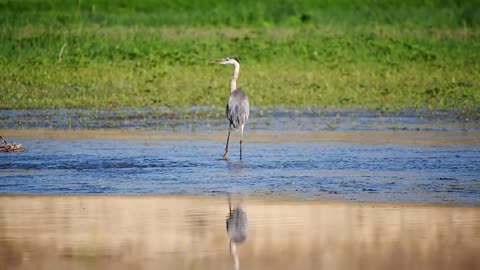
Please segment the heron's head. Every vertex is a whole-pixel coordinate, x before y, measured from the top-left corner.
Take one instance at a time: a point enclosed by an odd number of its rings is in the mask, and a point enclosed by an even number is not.
[[[229,64],[233,65],[238,64],[240,63],[237,57],[233,56],[231,56],[223,59],[211,61],[210,63],[213,64],[222,64],[224,65]]]

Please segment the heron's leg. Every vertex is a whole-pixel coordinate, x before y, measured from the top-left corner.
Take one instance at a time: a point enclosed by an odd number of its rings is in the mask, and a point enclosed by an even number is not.
[[[244,125],[241,125],[240,128],[240,137],[241,135],[240,142],[240,159],[242,159],[242,151],[243,135]]]
[[[228,157],[228,147],[229,141],[231,130],[231,124],[228,129],[228,134],[226,144],[225,150],[223,155],[223,159],[225,159],[225,161]]]

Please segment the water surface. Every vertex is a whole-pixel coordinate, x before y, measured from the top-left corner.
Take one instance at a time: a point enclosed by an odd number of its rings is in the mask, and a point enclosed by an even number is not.
[[[246,131],[243,161],[238,156],[238,134],[234,133],[231,139],[229,161],[221,160],[226,134],[224,118],[181,119],[176,115],[127,112],[119,116],[109,111],[98,117],[81,111],[62,117],[63,111],[55,111],[42,120],[42,113],[0,112],[0,135],[24,145],[25,151],[16,153],[0,153],[0,269],[73,269],[280,269],[480,269],[480,129],[477,122],[453,120],[448,113],[424,118],[404,112],[397,116],[340,112],[278,112],[262,114],[255,111]],[[230,210],[227,197],[236,194],[232,201]]]
[[[454,131],[480,131],[480,119],[467,116],[457,112],[445,110],[413,110],[391,111],[352,109],[298,108],[297,109],[281,108],[264,109],[252,107],[247,128],[255,130],[275,130],[279,131],[292,130],[405,130]],[[225,130],[228,126],[225,117],[224,108],[195,106],[184,109],[164,107],[150,108],[129,108],[110,110],[61,109],[27,110],[0,110],[0,129],[54,128],[59,129],[108,129],[112,128],[121,129],[153,129],[167,131],[200,131]]]
[[[327,132],[263,132],[249,131],[246,140],[243,161],[238,158],[238,134],[232,137],[229,161],[222,160],[225,133],[210,135],[199,133],[171,133],[108,131],[72,131],[12,130],[4,132],[26,146],[26,151],[0,155],[0,193],[41,194],[176,194],[205,195],[232,194],[285,196],[299,198],[386,202],[454,202],[477,204],[480,199],[480,138],[476,132],[397,131]]]
[[[470,269],[480,269],[480,208],[460,207],[451,205],[409,204],[326,203],[301,200],[276,200],[261,198],[233,198],[232,207],[241,209],[246,219],[240,226],[245,226],[246,240],[240,243],[232,243],[226,229],[226,220],[229,214],[227,197],[141,196],[64,196],[0,196],[0,268],[13,270],[22,269],[103,269],[236,269],[280,269]]]

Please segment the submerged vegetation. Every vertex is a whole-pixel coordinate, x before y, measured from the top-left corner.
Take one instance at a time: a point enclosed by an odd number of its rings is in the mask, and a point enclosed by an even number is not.
[[[206,65],[209,60],[230,55],[239,55],[242,66],[239,84],[249,94],[252,105],[260,107],[282,106],[293,107],[330,107],[393,110],[409,108],[446,109],[478,117],[480,100],[480,1],[412,1],[375,0],[293,1],[237,1],[156,1],[152,0],[130,1],[83,0],[71,1],[49,0],[0,0],[0,109],[154,107],[158,106],[183,107],[194,105],[209,105],[222,111],[228,94],[228,80],[231,70]]]

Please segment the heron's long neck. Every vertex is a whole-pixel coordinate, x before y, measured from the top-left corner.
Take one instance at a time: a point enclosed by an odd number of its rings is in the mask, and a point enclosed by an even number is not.
[[[235,91],[237,89],[236,82],[238,78],[240,69],[240,65],[238,63],[234,63],[234,71],[231,77],[230,84],[230,88],[231,92]]]

